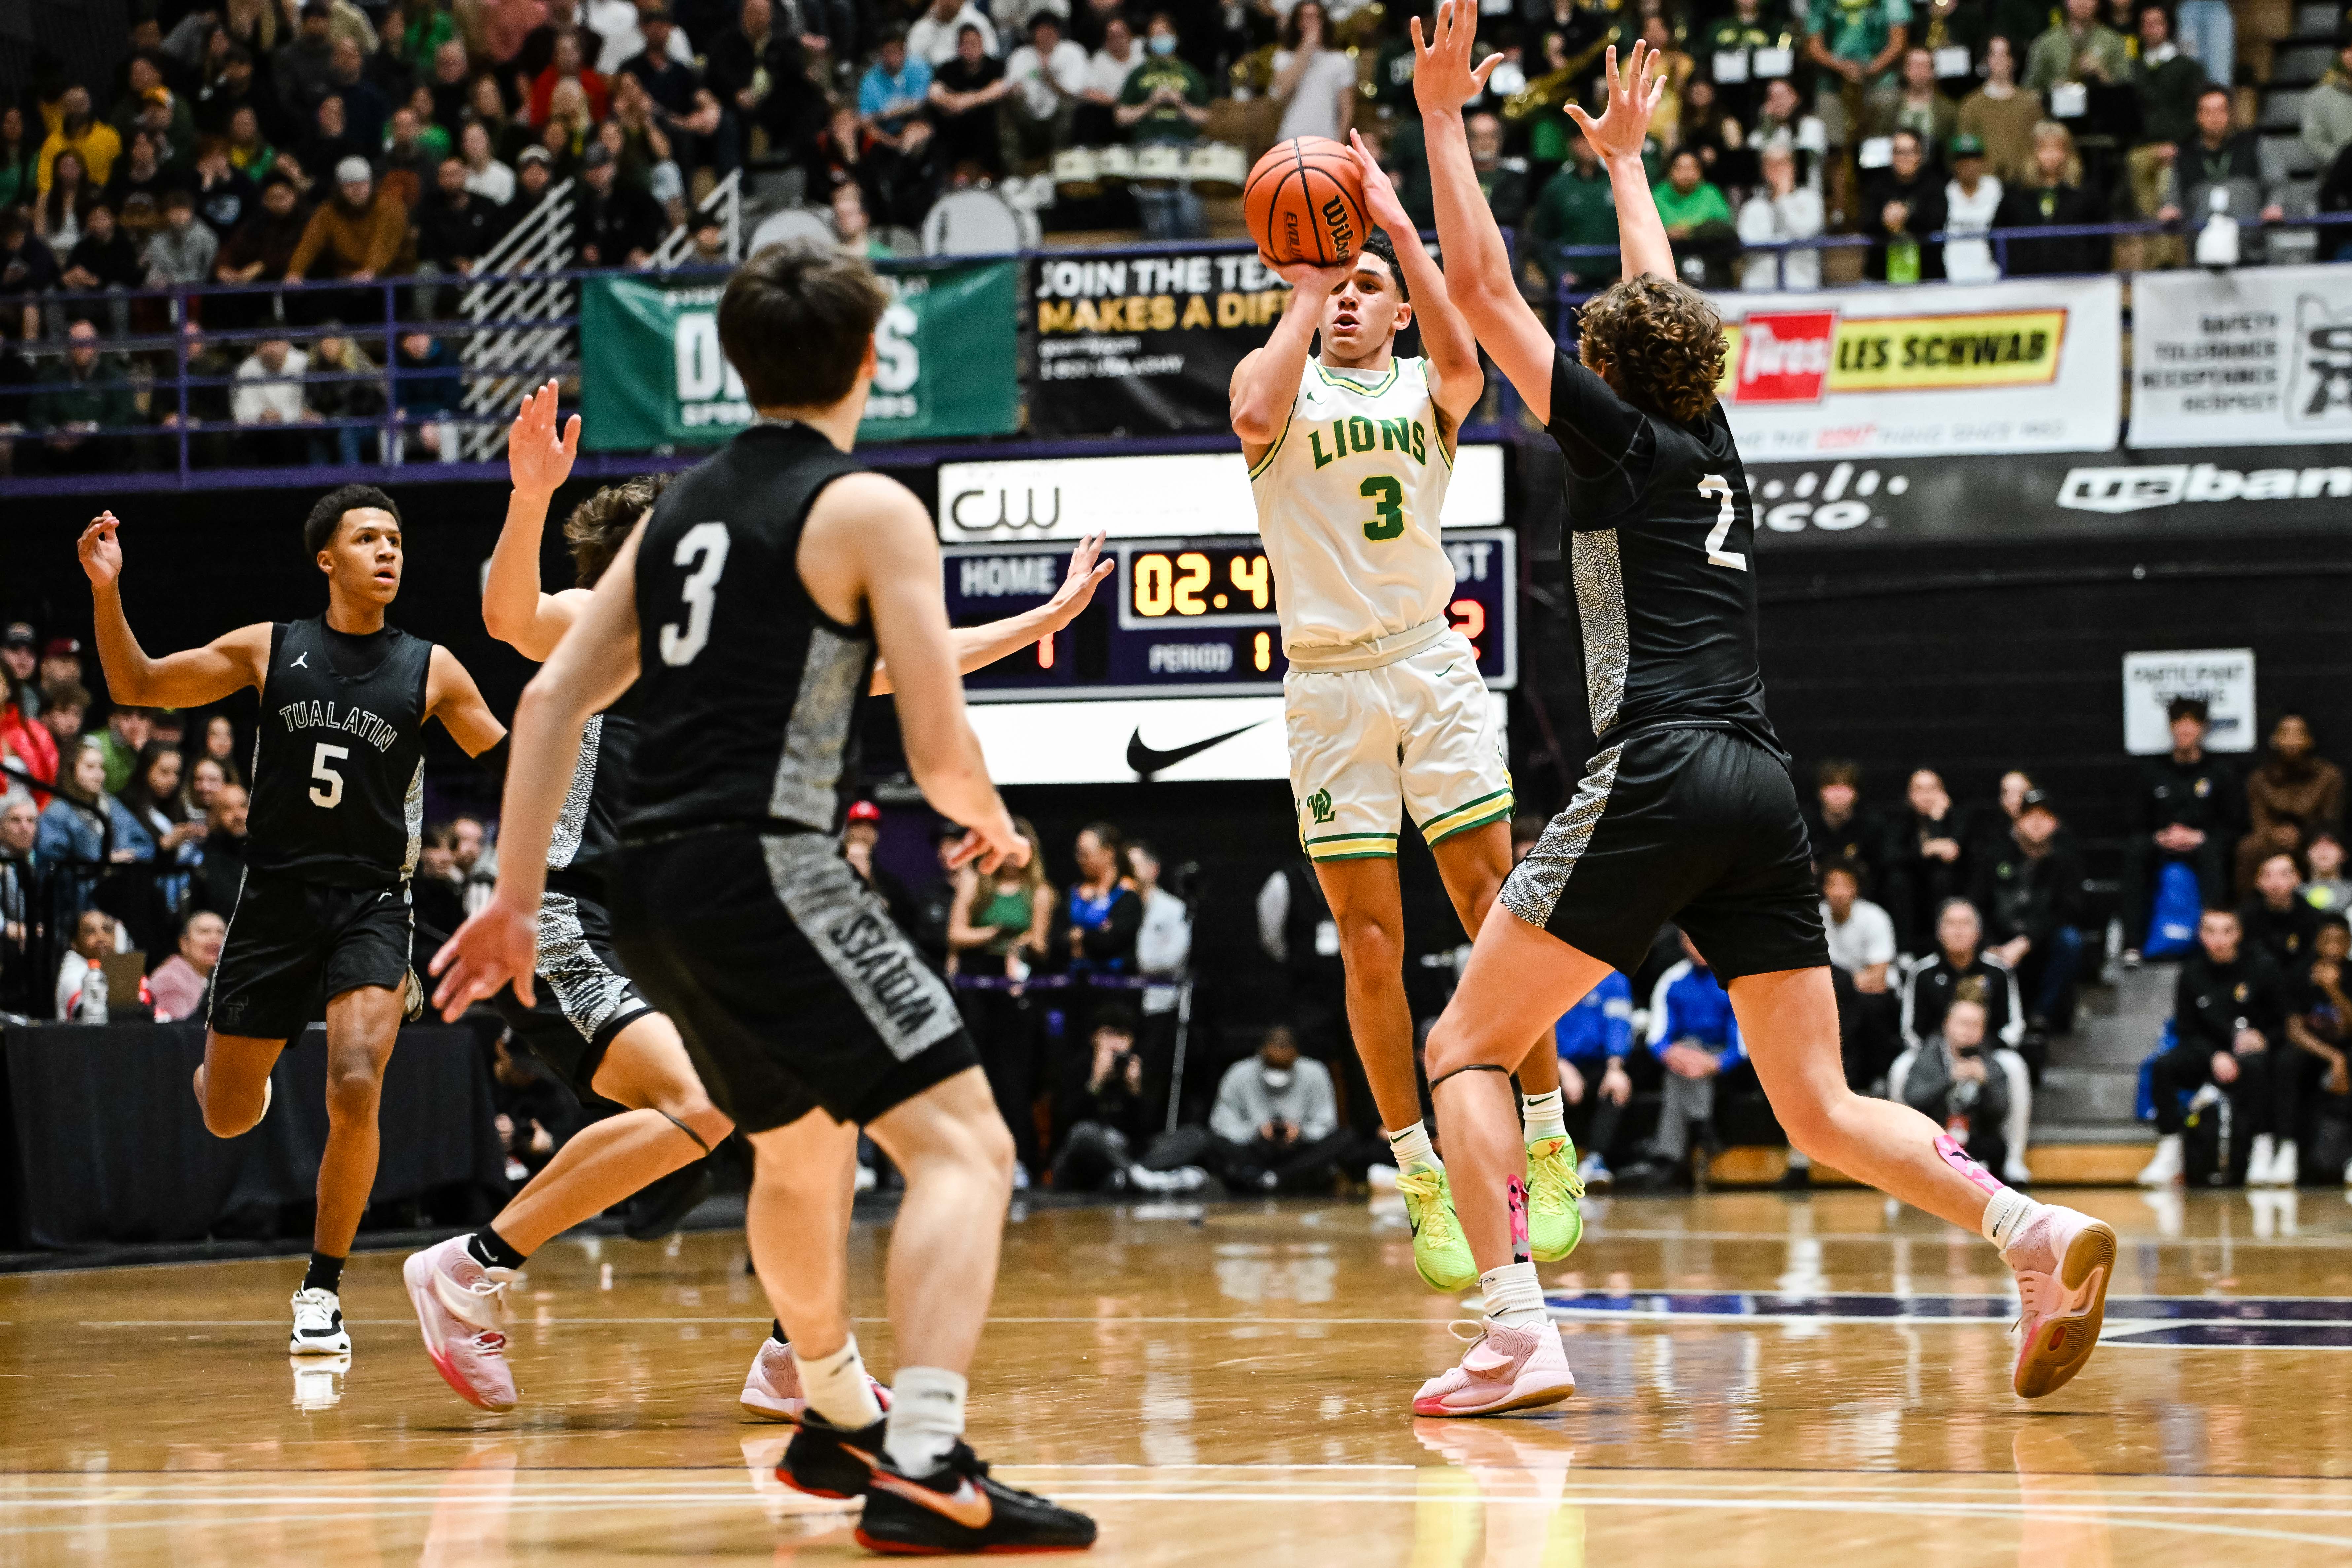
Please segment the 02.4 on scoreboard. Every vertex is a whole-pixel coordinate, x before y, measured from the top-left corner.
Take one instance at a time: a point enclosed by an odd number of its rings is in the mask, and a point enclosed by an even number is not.
[[[1278,585],[1263,547],[1254,536],[1112,541],[1117,569],[1079,618],[1055,635],[964,679],[972,701],[1244,694],[1278,691],[1286,668],[1277,616]],[[1487,687],[1505,690],[1516,684],[1517,614],[1515,537],[1507,529],[1455,528],[1442,536],[1457,580],[1446,616],[1474,646]],[[1050,598],[1068,569],[1071,545],[950,545],[943,550],[946,604],[955,626],[977,626],[1034,607]]]

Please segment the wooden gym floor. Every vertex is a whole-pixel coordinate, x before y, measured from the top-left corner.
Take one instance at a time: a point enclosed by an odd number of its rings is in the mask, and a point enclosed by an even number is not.
[[[1456,1304],[1420,1287],[1401,1215],[1341,1203],[1034,1210],[1015,1222],[973,1392],[973,1439],[1011,1479],[1090,1509],[1103,1527],[1095,1562],[1157,1565],[1349,1564],[1349,1568],[1576,1568],[1582,1564],[2074,1564],[2352,1563],[2352,1209],[2339,1192],[2195,1196],[2164,1213],[2130,1191],[2070,1194],[2126,1233],[2105,1346],[2073,1387],[2030,1407],[2008,1393],[2007,1275],[1977,1239],[1850,1190],[1798,1200],[1757,1193],[1596,1204],[1584,1247],[1547,1274],[1582,1389],[1554,1415],[1489,1422],[1414,1422],[1406,1412],[1415,1384],[1454,1358]],[[526,1403],[509,1417],[482,1415],[450,1395],[421,1352],[391,1254],[356,1258],[343,1292],[357,1346],[349,1373],[293,1370],[283,1353],[292,1259],[56,1273],[0,1279],[0,1564],[596,1564],[673,1558],[824,1565],[860,1558],[836,1507],[784,1494],[768,1475],[784,1430],[745,1421],[733,1398],[768,1317],[734,1234],[700,1234],[657,1245],[560,1241],[532,1262],[512,1345]],[[859,1311],[877,1313],[883,1226],[861,1222],[853,1242]],[[887,1326],[866,1320],[860,1335],[877,1369],[891,1364]]]

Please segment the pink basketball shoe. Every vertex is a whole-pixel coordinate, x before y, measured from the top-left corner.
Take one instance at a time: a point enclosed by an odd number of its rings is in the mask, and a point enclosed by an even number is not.
[[[2021,1343],[2012,1378],[2014,1393],[2024,1399],[2039,1398],[2062,1387],[2080,1371],[2096,1347],[2104,1316],[2104,1303],[2118,1246],[2112,1226],[2072,1209],[2049,1205],[2034,1216],[2003,1255],[2016,1273],[2022,1308],[2018,1325]]]
[[[425,1348],[441,1375],[460,1396],[480,1408],[499,1414],[514,1408],[520,1395],[504,1355],[506,1338],[502,1329],[510,1315],[505,1289],[519,1277],[515,1270],[481,1266],[466,1248],[467,1237],[459,1236],[409,1257],[404,1264],[404,1279],[415,1310]]]
[[[1412,1404],[1416,1416],[1480,1416],[1550,1405],[1569,1398],[1575,1392],[1575,1382],[1557,1325],[1550,1322],[1520,1328],[1482,1320],[1482,1331],[1456,1367],[1423,1384]]]
[[[764,1339],[747,1373],[739,1402],[745,1413],[759,1420],[798,1423],[807,1405],[800,1383],[796,1359],[791,1347],[770,1337]],[[888,1390],[868,1376],[869,1386],[886,1414],[890,1405]]]

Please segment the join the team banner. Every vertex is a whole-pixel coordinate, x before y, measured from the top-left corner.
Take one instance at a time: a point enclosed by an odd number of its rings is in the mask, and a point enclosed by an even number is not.
[[[627,451],[719,444],[754,418],[739,377],[720,350],[717,327],[718,285],[675,285],[624,276],[601,276],[583,284],[581,323],[583,440],[591,449]],[[1009,434],[1019,426],[1021,388],[1017,373],[1020,264],[1003,260],[885,270],[892,300],[877,329],[877,370],[858,437],[862,443]]]

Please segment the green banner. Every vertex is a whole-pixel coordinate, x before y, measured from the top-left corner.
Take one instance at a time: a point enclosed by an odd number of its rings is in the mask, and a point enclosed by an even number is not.
[[[739,378],[720,351],[716,320],[720,286],[668,284],[620,274],[591,278],[583,285],[581,321],[583,445],[594,450],[636,451],[666,447],[720,444],[754,417]],[[862,442],[995,435],[1014,431],[1020,418],[1016,336],[1021,268],[1016,261],[1002,260],[882,273],[894,299],[877,327],[877,370],[858,438]]]

